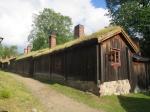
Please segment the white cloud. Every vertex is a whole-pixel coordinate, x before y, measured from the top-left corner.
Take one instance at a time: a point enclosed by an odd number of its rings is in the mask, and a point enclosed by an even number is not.
[[[83,24],[85,28],[85,34],[89,34],[102,28],[103,28],[109,24],[109,19],[103,14],[107,13],[107,10],[100,8],[96,8],[91,4],[90,0],[79,0],[81,1],[75,0],[5,0],[1,0],[0,3],[0,32],[1,32],[0,36],[4,37],[4,39],[3,44],[8,45],[16,45],[22,47],[26,47],[28,43],[27,42],[27,36],[28,36],[31,29],[32,19],[32,14],[43,10],[43,8],[52,8],[54,11],[59,12],[64,15],[70,16],[71,17],[73,22],[73,26],[77,25],[78,24]]]

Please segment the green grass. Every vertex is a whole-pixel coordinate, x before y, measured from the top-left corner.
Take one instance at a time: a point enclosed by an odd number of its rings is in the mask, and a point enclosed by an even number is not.
[[[48,80],[44,81],[47,86],[56,90],[59,92],[60,92],[71,98],[75,99],[76,101],[84,103],[89,106],[95,108],[104,110],[107,112],[150,112],[150,92],[145,92],[136,94],[134,93],[126,95],[117,96],[113,95],[111,96],[107,96],[99,97],[87,92],[80,91],[67,86],[61,85],[52,81]],[[5,74],[5,73],[0,71],[0,111],[3,110],[7,110],[11,112],[20,112],[31,111],[31,109],[36,108],[41,110],[45,110],[44,109],[39,102],[29,91],[22,83],[17,82],[12,78],[6,75]],[[43,80],[39,80],[42,81],[43,83]]]
[[[38,99],[33,96],[30,92],[22,83],[18,82],[9,76],[5,74],[5,72],[0,71],[0,111],[18,112],[31,112],[32,109],[36,108],[36,109],[44,111],[45,110],[43,106],[40,104]]]
[[[1,93],[0,96],[0,98],[9,98],[10,96],[10,92],[7,90],[2,90],[0,93]]]
[[[74,89],[66,86],[55,83],[48,84],[47,85],[56,90],[62,93],[71,98],[75,99],[76,101],[84,103],[89,106],[92,107],[105,110],[107,112],[150,112],[150,92],[139,93],[137,94],[134,93],[126,95],[117,96],[113,95],[111,96],[107,96],[99,97],[92,94],[91,94]]]

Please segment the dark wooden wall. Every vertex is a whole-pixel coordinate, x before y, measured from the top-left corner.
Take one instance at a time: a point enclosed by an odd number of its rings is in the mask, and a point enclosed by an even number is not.
[[[96,44],[91,44],[93,45],[87,45],[83,47],[72,49],[66,53],[66,58],[64,59],[66,59],[65,63],[66,69],[65,68],[66,73],[64,74],[66,74],[68,79],[75,79],[85,81],[96,81]]]
[[[146,89],[147,87],[147,78],[146,80],[147,75],[146,70],[146,66],[144,62],[133,62],[133,66],[132,64],[133,68],[133,70],[132,74],[131,83],[132,87],[131,85],[132,88],[131,88],[133,92],[136,88],[142,89]]]
[[[7,70],[8,69],[8,65],[9,63],[8,62],[4,62],[2,65],[2,69]]]
[[[65,71],[64,65],[66,68],[67,66],[68,65],[65,66],[64,63],[64,53],[62,52],[60,53],[58,53],[50,55],[50,75],[57,77],[64,78],[65,78],[64,69]]]
[[[130,78],[130,75],[131,71],[129,67],[129,65],[130,65],[132,61],[132,57],[131,57],[132,55],[130,50],[120,36],[121,35],[117,35],[107,40],[102,43],[102,55],[103,59],[102,57],[103,63],[102,62],[103,70],[101,74],[103,78],[102,80],[101,78],[102,82],[103,82],[119,80],[126,79]],[[118,39],[118,43],[117,47],[114,48],[116,48],[120,50],[120,54],[121,66],[112,66],[110,61],[109,60],[109,54],[114,47],[113,45],[114,45],[114,39]]]
[[[2,68],[2,62],[0,62],[0,68]]]
[[[15,72],[15,59],[11,59],[10,62],[9,66],[9,70]]]
[[[44,76],[44,74],[48,74],[52,76],[62,78],[68,80],[68,79],[86,81],[96,81],[96,46],[95,44],[91,44],[89,45],[83,46],[79,48],[74,48],[66,50],[66,51],[54,53],[46,56],[41,56],[35,59],[34,60],[34,75],[38,75],[39,74]],[[57,66],[57,65],[59,61],[59,66]]]
[[[33,75],[33,70],[34,68],[33,61],[32,57],[28,57],[30,58],[20,59],[22,60],[16,60],[15,62],[16,72],[21,74],[25,74],[24,75],[32,77]]]
[[[37,57],[39,58],[34,59],[34,74],[35,76],[41,74],[39,75],[45,74],[50,75],[50,56],[48,55],[44,55],[46,56]]]

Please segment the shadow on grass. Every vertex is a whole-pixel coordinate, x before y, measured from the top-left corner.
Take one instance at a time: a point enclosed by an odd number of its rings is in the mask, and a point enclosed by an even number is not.
[[[64,86],[73,88],[84,92],[90,92],[97,96],[99,96],[99,88],[98,90],[97,86],[94,86],[92,89],[92,90],[88,87],[84,85],[81,84],[83,83],[76,83],[75,84],[76,80],[65,80],[61,78],[53,77],[49,78],[51,77],[47,78],[43,77],[38,77],[32,76],[32,77],[28,75],[18,73],[14,72],[7,71],[5,70],[7,72],[16,74],[26,78],[31,78],[39,81],[40,82],[47,84],[53,85],[54,84],[59,84]]]
[[[84,92],[86,91],[79,86],[75,84],[71,85],[68,85],[68,81],[66,80],[64,80],[60,78],[50,79],[50,77],[48,78],[42,77],[44,78],[40,77],[31,76],[33,77],[31,77],[27,75],[15,72],[10,71],[12,72],[5,70],[3,70],[3,71],[16,74],[17,75],[27,78],[31,78],[38,81],[42,83],[53,85],[55,84],[59,84],[64,86],[73,88],[79,90],[83,91]],[[95,95],[97,95],[96,93]]]
[[[48,78],[46,80],[45,78],[31,77],[30,78],[40,81],[41,82],[46,84],[51,84],[52,86],[53,84],[60,84],[60,83],[54,81]],[[64,83],[63,85],[65,85]],[[62,83],[61,83],[62,84]]]
[[[52,84],[50,85],[54,84],[58,83],[48,78],[40,78],[32,76],[32,77],[27,75],[15,72],[11,72],[7,71],[7,72],[16,74],[17,75],[27,78],[31,78],[43,83],[48,84]]]
[[[147,95],[148,97],[150,94],[149,92],[144,92],[146,93],[140,93],[140,96],[135,97],[129,96],[118,96],[118,98],[122,107],[127,111],[125,112],[150,112],[150,96],[148,99]]]
[[[150,97],[150,91],[148,92],[147,92],[140,93],[146,96]]]

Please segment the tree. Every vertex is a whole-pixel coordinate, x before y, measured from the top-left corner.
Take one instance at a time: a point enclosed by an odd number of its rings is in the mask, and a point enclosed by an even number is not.
[[[52,9],[48,9],[46,7],[43,11],[38,14],[34,14],[33,19],[32,29],[28,37],[28,41],[33,45],[33,49],[31,50],[35,50],[42,49],[48,47],[49,38],[48,38],[50,34],[55,34],[56,36],[58,46],[60,44],[62,44],[72,39],[72,29],[71,31],[72,23],[71,18],[67,17],[69,16],[64,16],[59,13],[54,12]]]
[[[3,56],[1,57],[6,58],[6,56],[10,57],[10,55],[14,55],[12,56],[16,57],[20,54],[19,53],[17,50],[17,46],[11,45],[13,46],[7,47],[9,46],[2,47],[2,45],[0,45],[0,54],[1,52],[0,56]]]
[[[16,56],[16,58],[19,54],[20,53],[16,50],[18,50],[17,46],[13,45],[9,47],[9,51],[10,55]]]
[[[142,53],[145,56],[149,56],[150,58],[150,51],[146,48],[149,48],[150,46],[150,20],[149,22],[150,14],[150,1],[148,0],[106,0],[106,4],[108,9],[109,9],[108,16],[112,17],[111,18],[111,25],[118,25],[123,27],[130,36],[130,37],[134,37],[136,36],[140,37],[140,45]],[[145,52],[148,51],[149,51],[149,52]]]

